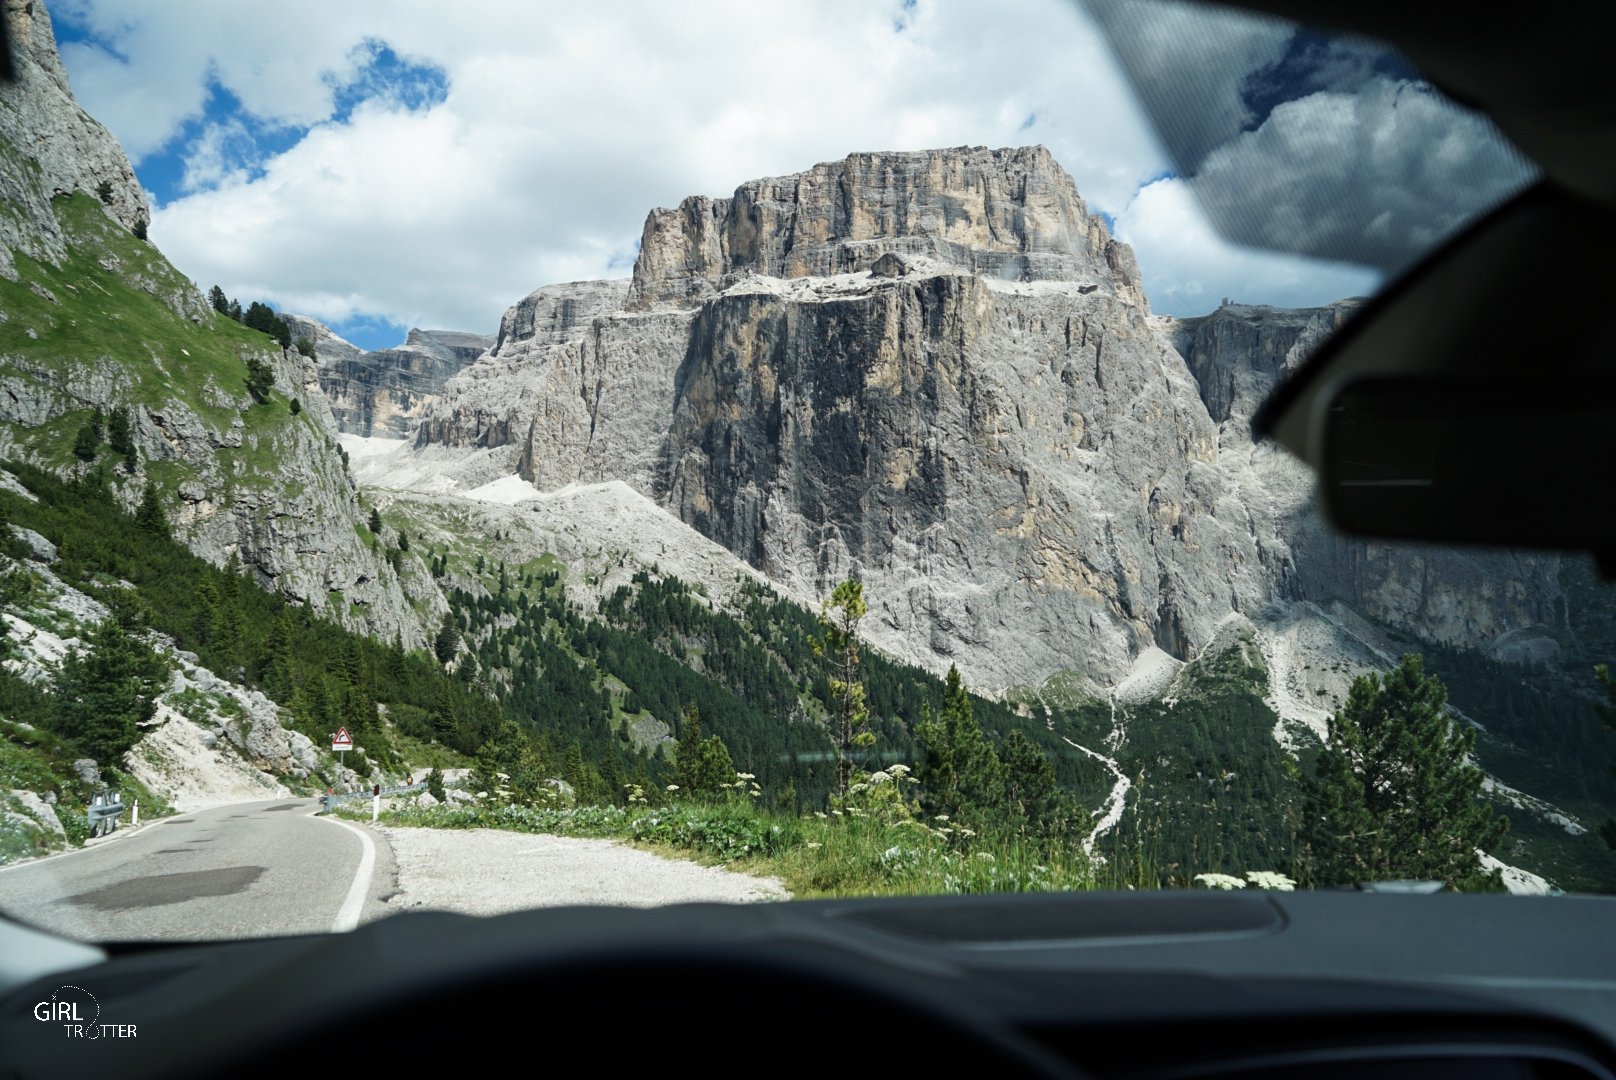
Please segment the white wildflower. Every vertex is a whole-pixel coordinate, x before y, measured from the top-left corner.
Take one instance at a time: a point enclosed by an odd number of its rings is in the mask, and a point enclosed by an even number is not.
[[[900,763],[889,766],[885,771],[893,776],[900,777],[905,776],[912,771],[910,767]]]
[[[670,793],[680,790],[680,786],[676,784],[668,784],[665,790]]]
[[[977,859],[988,862],[992,862],[996,861],[995,856],[988,852],[978,852],[974,855]]]
[[[869,779],[869,784],[876,785],[892,781],[892,777],[888,772],[879,770],[870,774]]]
[[[1202,883],[1209,888],[1221,889],[1226,891],[1245,888],[1246,883],[1239,878],[1219,873],[1203,873],[1195,876],[1194,880]]]
[[[1283,874],[1271,871],[1248,871],[1246,877],[1253,884],[1262,889],[1277,891],[1294,891],[1296,882]]]

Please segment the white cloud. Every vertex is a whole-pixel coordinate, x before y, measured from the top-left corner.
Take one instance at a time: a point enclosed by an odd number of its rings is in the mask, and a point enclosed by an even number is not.
[[[150,234],[178,266],[202,284],[335,322],[361,314],[413,325],[492,331],[505,307],[543,283],[625,273],[647,211],[697,193],[723,195],[750,178],[794,172],[856,151],[1043,142],[1072,174],[1091,209],[1126,215],[1133,236],[1145,238],[1182,231],[1176,207],[1135,189],[1167,163],[1092,24],[1062,0],[1010,0],[992,5],[922,0],[911,10],[850,0],[780,7],[721,0],[694,7],[651,0],[613,5],[533,5],[515,0],[460,4],[366,0],[245,6],[202,0],[57,0],[128,61],[84,45],[64,53],[80,102],[122,137],[133,156],[160,153],[200,119],[212,83],[238,98],[256,127],[310,127],[307,135],[284,152],[253,162],[228,125],[207,127],[186,148],[189,191],[156,212]],[[343,121],[333,120],[336,88],[357,78],[376,40],[406,58],[440,68],[449,82],[445,100],[412,113],[384,92]],[[1212,280],[1213,247],[1179,251],[1138,242],[1147,279],[1188,297],[1191,278]],[[1251,300],[1259,282],[1290,280],[1265,270],[1235,292]]]
[[[1214,220],[1234,222],[1243,238],[1300,251],[1331,252],[1388,270],[1400,269],[1529,179],[1529,167],[1494,137],[1490,128],[1473,115],[1455,109],[1423,84],[1377,77],[1351,93],[1319,92],[1278,105],[1257,130],[1244,133],[1210,153],[1194,181]]]

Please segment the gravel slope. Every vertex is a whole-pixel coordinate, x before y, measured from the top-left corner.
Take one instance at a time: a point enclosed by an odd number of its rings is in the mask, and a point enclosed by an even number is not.
[[[398,888],[386,905],[391,910],[436,909],[476,915],[492,915],[536,907],[590,904],[645,907],[688,902],[753,902],[789,899],[789,894],[777,879],[756,877],[658,856],[611,841],[488,830],[443,830],[381,826],[379,830],[391,846],[397,866]]]

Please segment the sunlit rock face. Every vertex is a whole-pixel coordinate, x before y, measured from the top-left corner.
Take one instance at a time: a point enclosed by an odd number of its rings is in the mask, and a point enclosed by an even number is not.
[[[648,215],[633,278],[541,288],[508,311],[490,352],[448,382],[422,416],[417,443],[503,449],[513,469],[542,490],[620,479],[743,559],[789,593],[812,603],[849,575],[863,579],[872,607],[866,630],[886,650],[935,670],[956,662],[972,684],[991,691],[1074,670],[1110,686],[1151,646],[1184,660],[1203,649],[1232,612],[1262,623],[1288,603],[1342,601],[1378,620],[1476,646],[1536,615],[1534,601],[1498,584],[1477,587],[1475,570],[1449,552],[1402,560],[1332,536],[1316,522],[1310,474],[1282,452],[1252,444],[1249,417],[1266,392],[1357,308],[1355,300],[1301,312],[1229,304],[1204,319],[1154,318],[1146,308],[1131,250],[1114,240],[1046,150],[1035,148],[858,154],[790,176],[746,182],[728,198],[693,197]]]
[[[393,348],[367,351],[353,345],[316,320],[293,314],[283,314],[295,342],[312,346],[321,391],[341,432],[366,437],[412,438],[428,406],[442,396],[444,385],[487,351],[495,339],[487,335],[455,331],[410,329],[403,344]]]
[[[985,687],[1039,679],[1064,668],[1115,678],[1151,643],[1186,656],[1231,608],[1259,605],[1270,586],[1244,512],[1216,469],[1217,433],[1185,364],[1149,323],[1132,255],[1085,206],[1070,179],[1043,148],[856,155],[794,176],[746,183],[729,200],[694,199],[650,214],[633,279],[542,288],[508,312],[495,348],[455,379],[422,419],[418,440],[477,447],[520,441],[515,466],[540,488],[623,479],[799,596],[819,596],[845,576],[860,575],[874,604],[868,627],[878,643],[933,668],[956,662]]]

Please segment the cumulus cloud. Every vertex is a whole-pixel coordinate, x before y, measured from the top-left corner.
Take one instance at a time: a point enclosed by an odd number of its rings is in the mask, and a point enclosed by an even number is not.
[[[1090,4],[1161,132],[1168,152],[1219,234],[1232,241],[1323,258],[1356,262],[1394,273],[1532,179],[1533,170],[1503,142],[1489,123],[1441,97],[1396,54],[1370,42],[1326,36],[1279,20],[1149,0]]]
[[[1175,308],[1180,297],[1233,295],[1278,303],[1295,294],[1328,299],[1342,278],[1298,262],[1282,273],[1239,257],[1217,272],[1212,241],[1177,185],[1139,187],[1171,165],[1092,22],[1064,0],[1008,0],[988,6],[948,0],[834,0],[763,14],[751,0],[714,0],[696,9],[649,0],[557,7],[493,0],[447,8],[425,0],[349,0],[240,6],[205,0],[55,0],[52,13],[77,31],[63,52],[79,100],[123,140],[160,197],[150,234],[179,267],[201,283],[339,324],[447,327],[491,331],[505,307],[543,283],[627,273],[646,211],[693,194],[725,195],[746,179],[795,172],[855,151],[1044,143],[1073,175],[1090,207],[1118,220],[1140,257],[1155,306]],[[1274,148],[1293,138],[1284,90],[1296,82],[1285,65],[1294,43],[1268,26],[1162,24],[1155,34],[1200,33],[1200,67],[1187,73],[1210,176],[1279,161]],[[1307,280],[1317,287],[1257,296],[1262,287]],[[1270,72],[1267,82],[1230,82],[1231,73]],[[1247,287],[1190,284],[1229,280],[1245,267]],[[1336,59],[1336,67],[1363,82],[1362,66]],[[1194,241],[1181,251],[1166,243],[1174,234]],[[1409,232],[1397,214],[1385,228]]]
[[[1262,125],[1227,142],[1208,154],[1195,178],[1196,192],[1212,219],[1231,223],[1241,238],[1255,243],[1302,252],[1326,253],[1395,272],[1531,179],[1531,169],[1477,117],[1457,109],[1422,83],[1375,77],[1351,93],[1319,92],[1275,106]]]
[[[195,0],[156,5],[100,0],[72,0],[57,10],[90,36],[74,49],[69,69],[85,107],[107,121],[137,159],[185,158],[183,189],[163,198],[150,233],[177,264],[199,281],[337,322],[365,314],[399,323],[492,329],[505,306],[545,282],[626,273],[647,210],[696,193],[726,194],[746,179],[801,170],[855,151],[1044,142],[1071,171],[1092,205],[1119,207],[1162,157],[1088,23],[1060,0],[1020,0],[987,8],[926,0],[883,6],[848,0],[798,7],[788,20],[761,17],[755,3],[721,0],[696,11],[655,2],[543,9],[515,1],[467,6],[448,18],[442,6],[377,0],[276,6],[273,15]],[[255,159],[239,136],[262,129],[297,129],[293,144]],[[209,88],[239,103],[239,117],[213,116]],[[133,113],[117,104],[132,93],[142,100]]]

